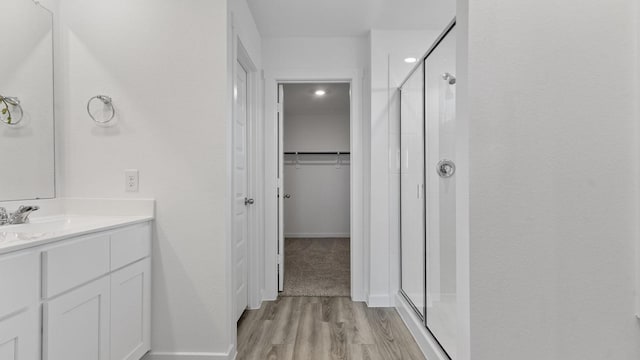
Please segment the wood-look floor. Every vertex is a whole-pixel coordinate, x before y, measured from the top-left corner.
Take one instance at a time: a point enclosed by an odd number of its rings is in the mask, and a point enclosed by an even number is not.
[[[303,360],[346,359],[388,360],[403,359],[424,359],[423,355],[394,308],[368,308],[364,302],[352,302],[348,297],[280,297],[277,301],[264,303],[261,309],[245,311],[238,324],[238,360]]]

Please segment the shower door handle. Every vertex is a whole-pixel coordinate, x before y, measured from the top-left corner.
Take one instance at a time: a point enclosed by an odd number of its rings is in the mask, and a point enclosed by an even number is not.
[[[444,159],[437,163],[436,169],[439,176],[443,178],[448,178],[452,177],[455,173],[456,169],[455,163],[450,160]]]
[[[244,202],[245,206],[249,205],[253,205],[255,202],[255,200],[251,198],[245,198]]]

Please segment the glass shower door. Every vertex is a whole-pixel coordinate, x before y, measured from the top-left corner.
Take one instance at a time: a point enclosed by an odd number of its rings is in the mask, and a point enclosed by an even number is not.
[[[400,172],[401,182],[401,287],[404,296],[411,304],[416,312],[424,319],[425,303],[425,215],[424,182],[424,69],[422,64],[405,83],[401,90],[401,168]]]
[[[426,162],[427,182],[427,262],[427,296],[426,325],[452,359],[456,358],[457,321],[456,258],[456,181],[455,168],[456,80],[455,76],[456,64],[456,45],[455,32],[453,29],[425,60],[426,88],[425,94],[426,102],[427,150]]]

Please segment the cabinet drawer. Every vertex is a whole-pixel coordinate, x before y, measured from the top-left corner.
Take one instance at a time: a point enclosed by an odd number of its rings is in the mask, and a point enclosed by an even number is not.
[[[37,252],[27,252],[29,253],[11,254],[0,256],[0,290],[3,296],[0,296],[0,318],[18,311],[35,304],[38,300],[38,287],[39,257]]]
[[[111,270],[117,269],[149,256],[151,249],[151,228],[149,224],[143,224],[116,232],[111,235]]]
[[[42,264],[43,280],[42,284],[43,298],[49,298],[77,286],[99,277],[109,272],[109,235],[100,235],[98,236],[82,238],[65,244],[47,249],[42,252]]]

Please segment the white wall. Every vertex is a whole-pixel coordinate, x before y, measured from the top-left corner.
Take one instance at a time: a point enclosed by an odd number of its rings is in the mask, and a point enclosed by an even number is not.
[[[359,95],[352,102],[352,109],[357,115],[358,120],[362,120],[360,114],[362,103],[360,92],[362,87],[363,71],[369,57],[365,38],[354,37],[344,38],[263,38],[263,64],[266,78],[265,89],[265,178],[265,243],[267,255],[275,252],[277,230],[276,205],[277,197],[276,190],[277,170],[276,117],[277,81],[294,79],[321,82],[328,79],[337,80],[353,80],[357,83],[352,84],[352,93]],[[266,286],[265,299],[271,299],[277,297],[275,272],[276,266],[276,258],[267,256],[265,264]],[[352,229],[352,243],[356,248],[353,254],[362,254],[362,240],[356,241],[361,235],[362,226]],[[362,277],[364,273],[364,265],[358,262],[352,265],[356,270],[351,273],[357,277]],[[352,207],[362,207],[362,193],[351,192],[351,196],[359,199]],[[352,148],[352,174],[358,166],[362,166],[362,159],[358,165],[354,159],[362,152],[354,153]],[[358,300],[364,299],[363,290],[359,288],[351,295]],[[362,224],[363,219],[356,217],[352,211],[351,218],[355,224]],[[363,179],[352,178],[351,182],[362,183]],[[360,149],[361,145],[352,142],[352,146]],[[364,280],[356,280],[354,284],[364,283]]]
[[[58,142],[64,163],[62,195],[67,197],[156,198],[157,206],[153,252],[153,273],[152,346],[154,353],[192,352],[204,356],[226,356],[233,341],[231,309],[228,293],[230,278],[225,228],[227,179],[223,175],[227,165],[227,98],[230,88],[227,81],[227,8],[225,2],[200,0],[180,1],[156,0],[126,1],[66,0],[61,3],[62,43],[60,49],[64,63],[61,119],[62,135]],[[118,112],[116,125],[109,128],[96,127],[85,112],[86,100],[99,93],[111,95]],[[140,169],[140,193],[124,193],[124,169]]]
[[[372,78],[371,67],[371,55],[369,55],[369,59],[364,66],[363,92],[364,94],[362,103],[363,109],[363,147],[365,150],[363,154],[363,206],[364,210],[363,219],[363,237],[365,240],[363,246],[363,257],[365,258],[363,266],[364,273],[369,275],[371,266],[370,261],[371,215],[371,208],[370,204],[371,198],[371,125],[371,97],[372,89],[371,82]],[[367,54],[371,54],[371,35],[370,31],[365,38],[366,47],[365,50]],[[370,283],[368,275],[362,291],[368,296],[370,292]]]
[[[285,237],[312,238],[350,238],[350,168],[348,155],[341,155],[342,166],[336,167],[336,156],[321,155],[317,156],[303,155],[299,156],[299,167],[295,163],[295,156],[286,155],[284,171],[284,192],[292,197],[284,200],[284,211]]]
[[[530,359],[596,360],[640,358],[640,326],[634,308],[635,249],[638,238],[638,161],[637,76],[637,53],[638,22],[635,0],[588,0],[517,2],[487,0],[468,3],[468,103],[470,200],[471,360]]]
[[[442,30],[428,31],[393,31],[371,30],[371,123],[370,127],[371,161],[370,247],[369,262],[377,265],[371,267],[369,306],[393,306],[395,295],[399,288],[400,269],[399,254],[399,190],[400,186],[399,167],[400,112],[398,87],[416,64],[405,64],[404,59],[408,57],[420,58],[429,48]]]
[[[364,38],[358,37],[334,37],[302,38],[294,37],[290,38],[264,38],[262,44],[264,70],[271,72],[282,70],[310,69],[320,73],[337,69],[362,69],[368,60],[368,55]]]
[[[640,3],[636,1],[636,26],[635,30],[636,38],[636,86],[635,99],[640,98]],[[640,242],[638,242],[636,246],[636,314],[640,319]],[[640,119],[640,101],[636,101],[636,112],[635,117]],[[637,136],[640,137],[640,131]]]
[[[286,105],[285,103],[284,132],[284,152],[307,151],[311,152],[340,151],[349,151],[350,147],[350,117],[348,108],[343,112],[338,113],[308,114],[287,114]]]
[[[262,68],[262,39],[246,0],[227,0],[230,14],[231,12],[233,30],[238,38],[241,40],[242,44],[247,51],[251,59],[254,63],[260,72]]]

